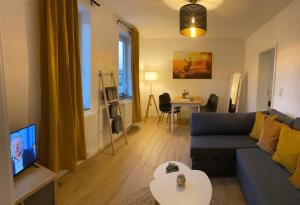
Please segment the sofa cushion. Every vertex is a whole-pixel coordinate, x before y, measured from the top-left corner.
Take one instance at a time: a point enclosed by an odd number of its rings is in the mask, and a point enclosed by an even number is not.
[[[273,162],[270,155],[263,151],[257,148],[250,148],[248,149],[241,149],[237,150],[236,158],[237,174],[238,178],[240,182],[241,188],[245,197],[247,204],[264,205],[280,205],[284,204],[295,205],[299,203],[300,199],[300,192],[296,189],[289,183],[288,178],[291,175],[286,170],[279,165]]]
[[[300,190],[300,155],[299,153],[297,161],[297,165],[296,169],[294,173],[289,179],[290,183],[298,189]]]
[[[230,135],[234,134],[241,135],[246,134],[248,135],[252,129],[255,119],[255,113],[191,113],[191,136],[206,135]]]
[[[235,159],[235,153],[237,148],[242,148],[257,147],[255,141],[251,139],[248,135],[204,135],[202,136],[192,136],[191,139],[190,150],[190,154],[191,158],[196,159]]]
[[[276,120],[282,123],[288,125],[286,126],[291,126],[293,125],[295,120],[293,118],[289,117],[283,113],[280,112],[274,109],[271,109],[270,111],[270,115],[276,115],[278,116]]]
[[[300,131],[300,118],[296,118],[294,122],[293,127],[294,129]]]
[[[253,138],[255,140],[259,140],[261,133],[261,132],[263,128],[264,120],[267,118],[275,119],[277,118],[276,114],[275,116],[269,116],[259,112],[257,112],[256,115],[255,121],[254,125],[250,134],[249,134],[251,138]]]
[[[282,125],[278,144],[276,150],[276,151],[273,156],[272,159],[280,164],[285,167],[288,171],[292,173],[294,172],[296,168],[298,155],[300,154],[300,132],[293,129],[285,125]]]
[[[270,117],[267,117],[264,121],[262,130],[260,134],[259,140],[257,144],[260,148],[269,153],[272,154],[275,152],[277,146],[280,133],[282,124]]]

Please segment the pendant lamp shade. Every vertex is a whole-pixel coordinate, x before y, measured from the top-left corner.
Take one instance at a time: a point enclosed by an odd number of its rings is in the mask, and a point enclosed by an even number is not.
[[[180,33],[185,36],[192,37],[202,36],[206,34],[207,28],[207,9],[203,6],[199,4],[193,3],[185,5],[184,6],[180,8]]]

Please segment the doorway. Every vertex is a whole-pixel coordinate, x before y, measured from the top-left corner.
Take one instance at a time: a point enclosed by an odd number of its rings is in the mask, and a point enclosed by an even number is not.
[[[269,110],[272,108],[273,100],[274,88],[275,80],[274,80],[276,64],[276,47],[275,47],[265,51],[261,52],[259,55],[259,61],[258,78],[257,99],[257,110],[262,111]]]

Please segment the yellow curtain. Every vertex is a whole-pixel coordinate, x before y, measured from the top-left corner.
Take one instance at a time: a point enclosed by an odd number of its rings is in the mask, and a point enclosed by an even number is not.
[[[86,159],[86,148],[85,143],[82,89],[80,58],[79,36],[78,13],[78,9],[77,0],[42,0],[40,3],[40,28],[41,46],[40,50],[41,56],[41,117],[41,135],[38,142],[39,148],[39,159],[42,164],[55,172],[62,169],[73,170],[76,168],[76,161]]]
[[[133,121],[134,123],[142,121],[141,107],[140,98],[139,79],[139,33],[137,29],[135,28],[133,28],[131,32],[132,38],[131,54],[132,66],[132,100],[133,98],[132,105],[133,109],[132,110]]]

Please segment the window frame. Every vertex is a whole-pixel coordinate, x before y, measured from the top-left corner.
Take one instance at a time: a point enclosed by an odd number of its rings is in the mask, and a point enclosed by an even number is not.
[[[124,47],[123,48],[123,63],[124,69],[123,67],[124,72],[123,76],[124,80],[124,90],[126,90],[122,93],[121,94],[119,89],[119,97],[121,100],[128,99],[132,98],[132,85],[130,84],[131,82],[131,37],[129,34],[127,35],[120,33],[118,43],[123,42]],[[120,60],[118,57],[118,83],[120,83],[120,73],[119,75],[120,69]],[[120,46],[119,45],[118,48],[118,52],[120,48]],[[119,87],[120,89],[120,84],[118,84],[118,89]],[[119,51],[118,54],[119,56]]]
[[[91,105],[91,56],[90,58],[91,50],[91,37],[90,16],[90,12],[82,6],[79,5],[78,9],[79,19],[79,32],[80,56],[81,70],[82,78],[81,76],[82,84],[82,92],[83,104],[84,112],[89,111],[90,111],[92,106]],[[84,24],[88,24],[88,30],[83,31],[84,29]],[[85,100],[86,102],[86,96],[88,96],[88,100],[87,107],[85,102]],[[84,77],[85,75],[83,74],[87,74],[89,76]],[[83,81],[87,80],[88,82],[86,83]],[[88,43],[88,45],[82,45],[85,44]],[[88,90],[86,90],[86,85]],[[88,35],[88,38],[85,36]],[[85,93],[88,92],[88,94]]]

